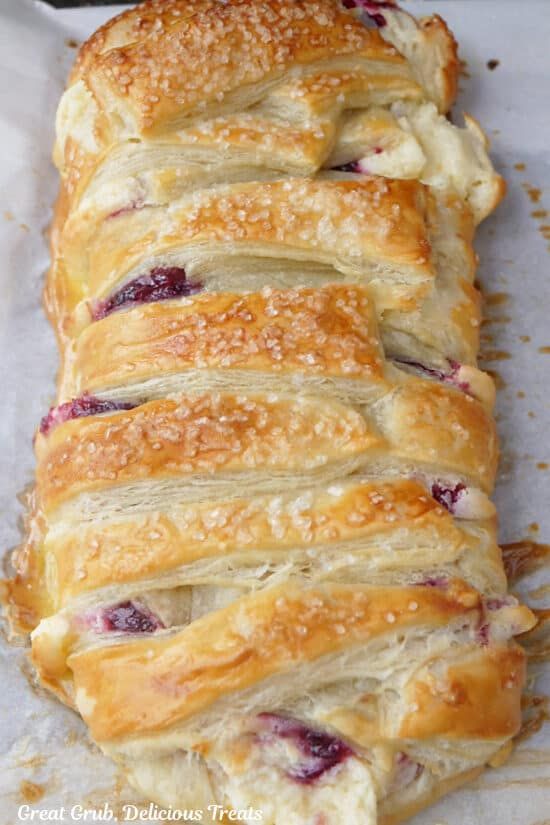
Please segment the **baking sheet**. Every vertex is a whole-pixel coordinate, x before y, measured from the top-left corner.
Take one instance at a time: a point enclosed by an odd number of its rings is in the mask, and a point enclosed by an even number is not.
[[[407,2],[404,8],[423,15],[437,10],[449,22],[461,45],[461,56],[467,63],[454,120],[465,109],[479,118],[492,140],[494,161],[509,183],[508,199],[479,230],[476,246],[481,259],[479,279],[487,298],[488,323],[484,324],[484,367],[494,371],[501,385],[497,408],[503,455],[496,498],[501,520],[501,541],[508,542],[527,537],[550,543],[549,477],[550,454],[548,389],[550,385],[550,277],[550,220],[544,213],[545,204],[550,210],[550,10],[548,0],[441,0],[436,2]],[[41,310],[40,293],[48,256],[44,235],[56,189],[56,175],[50,162],[55,110],[76,44],[116,11],[115,7],[57,11],[31,0],[0,0],[0,247],[3,253],[0,274],[0,550],[14,546],[19,540],[18,521],[23,510],[15,498],[33,478],[32,432],[53,398],[56,355],[53,337]],[[91,811],[108,803],[116,816],[125,802],[136,801],[112,765],[88,741],[80,719],[41,690],[31,688],[23,651],[0,645],[0,825],[15,825],[20,804],[51,812],[65,807],[65,822],[78,821],[78,810],[70,816],[74,804]],[[550,740],[548,726],[521,744],[506,767],[487,771],[480,780],[415,818],[414,825],[548,825],[550,814]],[[490,60],[499,62],[491,71],[486,64]]]

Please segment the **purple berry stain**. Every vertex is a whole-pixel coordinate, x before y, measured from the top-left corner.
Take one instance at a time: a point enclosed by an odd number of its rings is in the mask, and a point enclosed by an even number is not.
[[[51,408],[46,416],[41,419],[40,428],[40,432],[44,435],[48,435],[52,429],[58,425],[73,419],[115,411],[131,409],[138,405],[131,403],[118,402],[106,399],[101,399],[91,395],[85,395],[81,397]]]
[[[445,577],[430,576],[416,583],[417,586],[421,586],[439,588],[446,588],[448,585],[448,579]]]
[[[348,162],[348,163],[337,166],[331,168],[331,171],[336,171],[368,175],[370,173],[366,165],[367,158],[361,158],[363,159]],[[383,147],[376,146],[371,150],[371,154],[378,155],[384,152]]]
[[[92,629],[97,632],[121,632],[134,634],[139,633],[152,633],[165,627],[159,618],[145,608],[129,600],[113,606],[99,610],[89,618]]]
[[[485,599],[484,604],[487,610],[492,611],[503,609],[505,607],[509,607],[517,605],[517,600],[512,596],[505,596],[498,598],[493,598]]]
[[[106,219],[112,219],[120,216],[126,214],[143,209],[145,205],[142,201],[136,201],[127,205],[116,210],[108,215]]]
[[[420,362],[399,358],[394,358],[393,361],[398,364],[402,364],[410,367],[444,383],[448,383],[469,395],[471,391],[470,385],[466,382],[458,380],[458,374],[461,367],[460,363],[450,359],[448,361],[450,368],[449,372],[429,367]]]
[[[480,646],[484,647],[488,646],[489,642],[490,627],[488,623],[484,622],[479,625],[477,632],[477,640]]]
[[[385,26],[387,22],[384,16],[379,10],[384,9],[396,10],[397,6],[391,2],[378,2],[378,0],[342,0],[344,7],[348,9],[358,8],[365,12],[375,25],[381,28]]]
[[[356,161],[352,161],[352,162],[338,166],[332,168],[332,171],[338,171],[345,172],[356,173],[360,172],[360,164]]]
[[[485,647],[490,643],[490,621],[488,616],[488,612],[499,610],[517,605],[517,600],[512,596],[506,596],[483,599],[483,601],[480,619],[476,634],[478,644]]]
[[[290,740],[304,759],[287,771],[289,778],[301,784],[307,785],[313,783],[329,770],[354,755],[352,749],[341,740],[326,733],[311,728],[296,720],[270,713],[262,713],[258,717],[270,736],[275,736]]]
[[[431,495],[437,502],[448,510],[451,514],[454,513],[455,506],[462,494],[466,489],[466,485],[462,483],[458,483],[453,487],[448,487],[435,482],[431,486]]]
[[[95,304],[92,311],[94,320],[99,320],[116,311],[126,306],[167,300],[192,295],[202,291],[203,287],[201,283],[188,281],[184,269],[180,267],[156,267],[149,272],[130,281],[113,293],[106,299]]]

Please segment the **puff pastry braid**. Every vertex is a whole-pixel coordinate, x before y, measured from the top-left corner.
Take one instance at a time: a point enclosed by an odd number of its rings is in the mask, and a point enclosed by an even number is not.
[[[32,632],[32,656],[41,681],[81,713],[98,745],[120,763],[133,786],[156,803],[207,811],[209,804],[262,810],[265,825],[391,824],[403,820],[502,756],[518,729],[525,656],[513,638],[533,626],[534,616],[507,593],[490,495],[497,462],[492,380],[476,367],[480,316],[472,241],[475,225],[497,205],[505,187],[487,157],[485,136],[471,117],[458,129],[445,116],[454,100],[458,67],[454,38],[438,16],[417,21],[394,5],[363,0],[152,0],[113,19],[83,46],[59,108],[55,157],[62,180],[52,231],[52,265],[44,294],[63,357],[56,402],[36,434],[37,474],[26,543],[15,556],[17,575],[4,585],[13,627]]]

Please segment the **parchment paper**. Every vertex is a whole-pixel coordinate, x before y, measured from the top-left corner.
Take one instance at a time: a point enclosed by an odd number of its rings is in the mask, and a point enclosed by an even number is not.
[[[437,3],[417,1],[404,6],[415,13],[439,12],[449,22],[461,45],[461,55],[467,64],[455,120],[464,109],[479,118],[492,140],[494,161],[509,183],[508,199],[480,229],[476,244],[481,260],[479,280],[487,295],[488,323],[484,325],[484,367],[497,372],[501,385],[497,408],[503,455],[496,498],[501,520],[501,541],[508,542],[527,537],[550,543],[549,461],[550,455],[548,389],[550,385],[550,221],[543,212],[550,205],[550,4],[545,0],[441,0]],[[40,302],[43,274],[47,264],[46,229],[56,188],[56,175],[50,163],[55,110],[74,51],[74,41],[83,39],[116,11],[116,7],[55,11],[33,0],[0,0],[0,273],[0,551],[18,543],[21,509],[16,497],[33,478],[32,433],[52,400],[56,359],[53,337],[43,315]],[[124,800],[134,800],[110,762],[88,743],[82,721],[41,690],[32,689],[23,650],[0,645],[0,824],[16,825],[19,805],[27,802],[32,809],[53,811],[78,804],[90,809],[108,802],[116,812]],[[450,796],[414,820],[414,825],[546,825],[550,822],[550,741],[548,726],[520,745],[506,767],[487,771],[480,781]],[[486,65],[491,59],[499,64],[491,70]],[[548,678],[537,686],[548,691]],[[541,582],[526,582],[528,591]]]

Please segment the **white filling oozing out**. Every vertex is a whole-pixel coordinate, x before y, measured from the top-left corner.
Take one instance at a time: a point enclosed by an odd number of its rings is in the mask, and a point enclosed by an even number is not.
[[[214,755],[220,770],[213,769],[220,790],[234,809],[245,809],[250,806],[262,812],[262,821],[268,825],[331,825],[342,821],[342,812],[346,812],[346,825],[375,825],[377,820],[375,784],[367,761],[357,755],[342,741],[322,732],[311,729],[299,722],[270,714],[261,714],[254,722],[255,731],[239,739],[229,747],[220,748]]]
[[[480,489],[469,484],[463,480],[456,478],[452,479],[425,475],[419,473],[415,475],[425,485],[434,499],[451,513],[457,519],[471,520],[488,519],[493,517],[495,513],[494,505],[485,493]]]
[[[247,723],[248,732],[218,747],[209,755],[208,764],[220,796],[228,800],[232,807],[242,809],[251,807],[262,812],[265,825],[333,825],[342,821],[344,811],[346,825],[369,825],[377,821],[377,801],[395,794],[414,793],[416,784],[424,774],[424,766],[403,751],[376,754],[376,750],[358,755],[347,743],[330,733],[287,716],[263,712]]]

